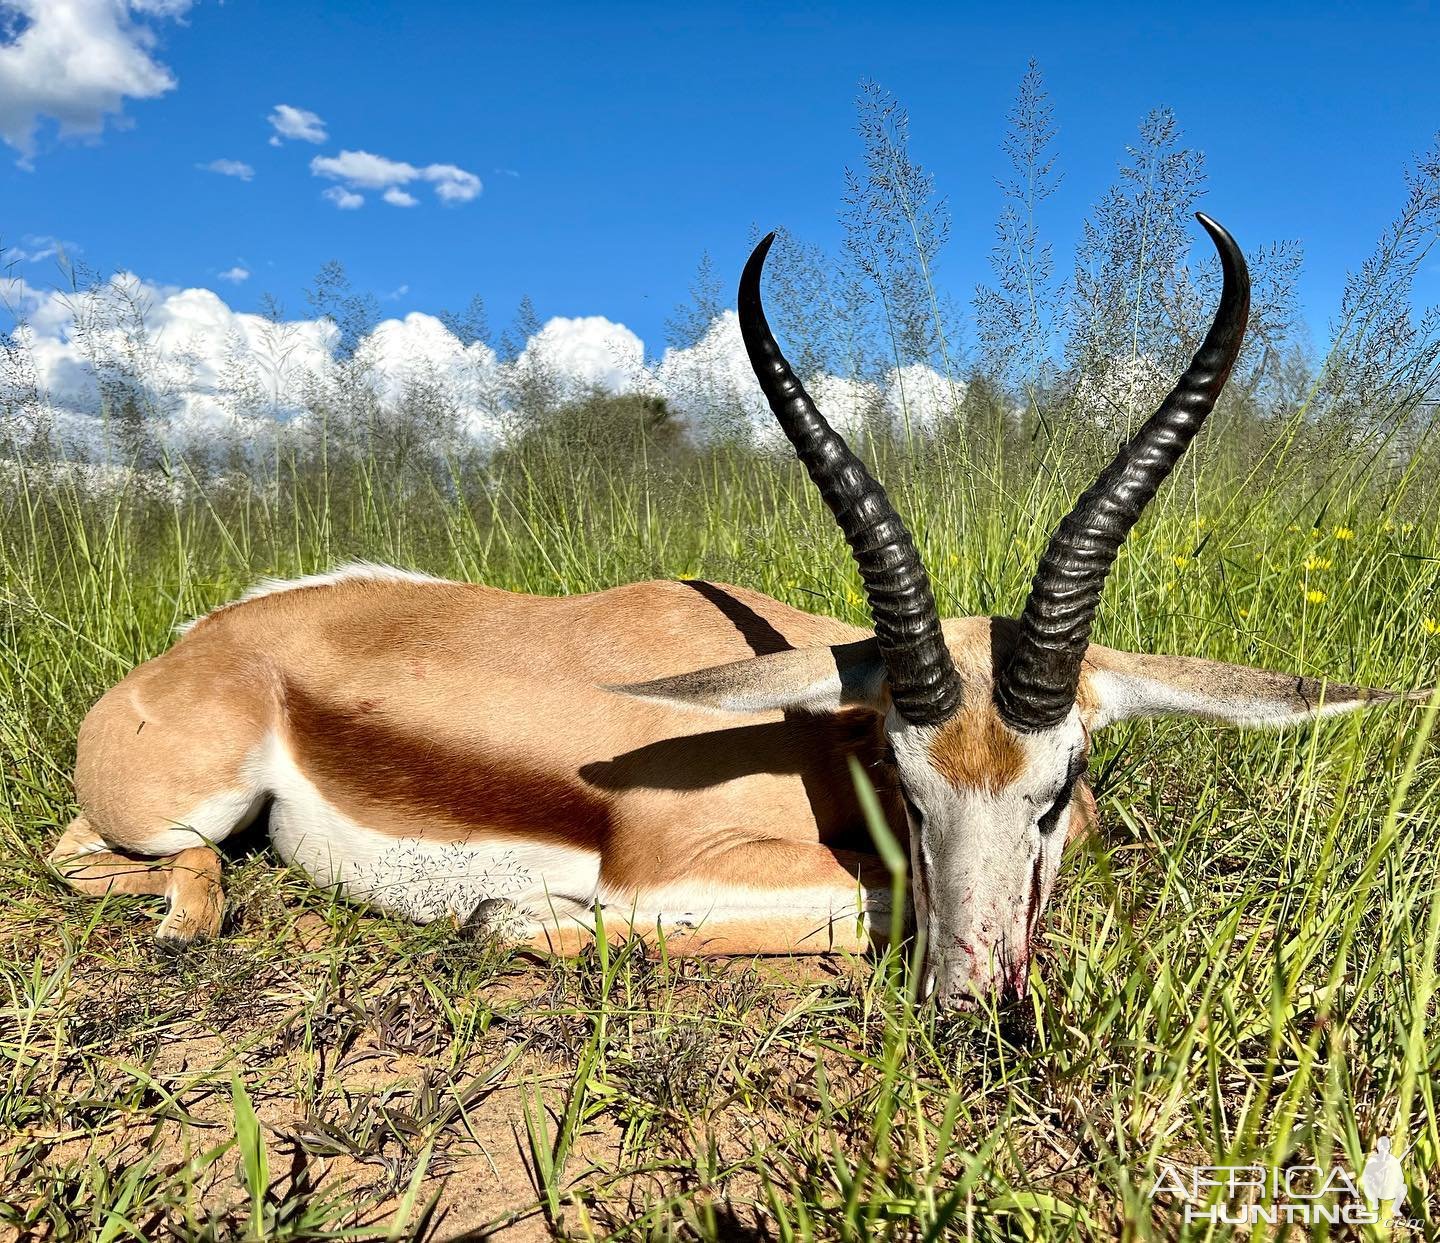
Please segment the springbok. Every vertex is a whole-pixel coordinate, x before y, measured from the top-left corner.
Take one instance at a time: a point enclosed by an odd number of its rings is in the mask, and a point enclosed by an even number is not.
[[[1181,713],[1241,725],[1283,725],[1398,695],[1186,657],[1123,653],[1087,642],[1103,586],[1121,543],[1213,408],[1242,343],[1250,294],[1244,258],[1226,230],[1200,215],[1221,256],[1224,289],[1212,328],[1173,392],[1083,495],[1049,540],[1020,619],[973,617],[942,621],[917,549],[884,491],[816,408],[780,352],[761,309],[760,274],[773,235],[759,244],[742,273],[738,303],[745,347],[770,406],[845,534],[867,591],[874,632],[802,612],[752,591],[704,582],[648,582],[570,598],[535,597],[367,565],[260,587],[194,623],[167,653],[136,668],[93,707],[80,729],[75,781],[80,809],[50,859],[81,891],[164,894],[169,906],[156,935],[179,943],[219,933],[224,902],[217,844],[268,808],[269,838],[281,857],[341,894],[420,921],[456,916],[565,953],[594,935],[598,911],[610,932],[665,936],[672,953],[745,955],[863,950],[889,925],[890,881],[867,832],[848,763],[853,755],[872,776],[892,831],[909,846],[914,921],[927,935],[926,987],[946,1006],[1024,990],[1033,935],[1057,875],[1064,841],[1093,821],[1095,804],[1085,781],[1090,735],[1112,721]]]

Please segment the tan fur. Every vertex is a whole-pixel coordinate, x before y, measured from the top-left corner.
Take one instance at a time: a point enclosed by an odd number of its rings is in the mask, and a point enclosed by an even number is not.
[[[1429,690],[1406,693],[1391,692],[1199,658],[1120,651],[1092,644],[1087,651],[1081,685],[1086,699],[1094,712],[1096,697],[1091,686],[1095,672],[1112,672],[1220,703],[1239,705],[1250,703],[1279,703],[1297,715],[1310,713],[1325,704],[1334,707],[1386,702],[1401,698],[1419,702],[1429,697]]]
[[[781,953],[812,954],[864,953],[884,941],[855,918],[826,921],[780,914],[762,919],[736,920],[690,929],[664,928],[617,919],[605,923],[606,940],[623,941],[635,937],[653,946],[663,943],[665,953],[676,958],[765,956]],[[573,923],[565,926],[547,927],[527,938],[526,945],[534,950],[564,956],[574,956],[596,939],[589,929]]]
[[[1085,840],[1096,832],[1099,822],[1099,815],[1095,797],[1088,783],[1083,780],[1077,783],[1070,807],[1066,838],[1068,845]]]
[[[528,597],[474,585],[357,579],[264,595],[204,618],[166,654],[141,666],[103,697],[82,724],[75,785],[86,818],[110,851],[175,858],[174,844],[208,850],[202,834],[184,827],[197,806],[243,788],[254,751],[273,735],[328,803],[375,831],[442,841],[551,840],[600,852],[602,885],[635,896],[684,879],[786,889],[822,886],[854,890],[856,871],[837,860],[869,845],[845,757],[856,754],[872,772],[896,833],[906,832],[893,780],[879,767],[879,723],[863,713],[816,717],[770,712],[724,717],[616,696],[604,684],[643,680],[761,653],[856,640],[865,633],[739,588],[658,581],[569,598]],[[219,924],[192,862],[178,883],[172,866],[162,873],[174,923]],[[134,861],[119,856],[68,874],[92,892],[125,886]]]
[[[851,944],[828,917],[793,916],[804,902],[831,911],[854,905],[857,884],[886,893],[847,765],[853,755],[871,776],[894,834],[909,836],[893,770],[883,760],[883,719],[874,712],[711,711],[701,704],[718,694],[758,695],[766,677],[828,677],[848,705],[876,689],[852,680],[874,650],[869,632],[794,609],[753,591],[707,583],[651,582],[583,596],[550,599],[367,569],[260,594],[201,619],[168,653],[137,668],[94,706],[80,730],[75,783],[83,813],[63,836],[51,860],[83,892],[164,894],[170,907],[160,933],[183,940],[217,932],[224,907],[216,842],[257,814],[273,792],[263,782],[279,756],[323,805],[368,832],[404,841],[555,850],[597,859],[600,890],[615,909],[657,909],[648,900],[725,910],[727,923],[676,933],[698,952],[804,952]],[[1077,701],[1087,733],[1161,688],[1157,708],[1223,716],[1311,714],[1322,690],[1315,681],[1186,658],[1133,655],[1091,647]],[[1017,778],[1024,764],[1024,748],[991,707],[991,687],[1015,640],[1014,621],[969,617],[943,623],[965,689],[964,708],[930,744],[934,766],[954,786],[996,792]],[[1072,841],[1093,829],[1095,799],[1081,782],[1070,807],[1066,833]],[[1388,698],[1384,693],[1329,684],[1326,706]],[[798,650],[797,658],[759,669],[736,661]],[[669,688],[660,698],[614,693],[641,683]],[[542,937],[588,935],[557,922]]]
[[[82,816],[71,822],[48,859],[73,888],[99,898],[111,894],[132,896],[164,895],[170,907],[156,934],[159,939],[186,942],[219,934],[224,908],[219,855],[213,849],[198,846],[161,859],[142,859],[103,849],[102,841]]]
[[[936,768],[951,784],[959,788],[998,791],[1015,780],[1023,769],[1024,756],[1016,735],[1005,726],[989,699],[977,704],[966,703],[957,715],[942,726],[930,747],[930,754]]]

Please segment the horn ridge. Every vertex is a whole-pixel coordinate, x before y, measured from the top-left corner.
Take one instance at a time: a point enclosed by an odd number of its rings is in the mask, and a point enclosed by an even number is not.
[[[742,273],[738,297],[739,326],[753,370],[774,415],[838,523],[860,571],[868,599],[878,645],[885,662],[892,699],[899,714],[912,724],[937,724],[951,717],[961,705],[961,683],[941,630],[939,612],[927,573],[909,532],[880,484],[819,411],[784,357],[768,325],[761,302],[760,280],[765,258],[776,236],[772,231],[757,245]]]
[[[1188,368],[1158,409],[1108,465],[1055,530],[1040,561],[1022,616],[1012,656],[995,683],[995,703],[1007,725],[1026,732],[1052,727],[1064,719],[1075,701],[1082,663],[1103,588],[1122,543],[1211,412],[1240,352],[1248,317],[1250,287],[1245,258],[1230,233],[1205,214],[1196,213],[1220,254],[1223,277],[1222,293],[1212,326]]]

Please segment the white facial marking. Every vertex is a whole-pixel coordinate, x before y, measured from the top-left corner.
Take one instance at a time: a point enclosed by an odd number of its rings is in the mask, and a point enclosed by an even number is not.
[[[1020,775],[999,790],[956,788],[938,771],[930,755],[937,728],[910,725],[892,715],[886,722],[901,781],[911,807],[913,886],[918,922],[927,935],[927,968],[942,1003],[957,1003],[998,990],[1022,992],[1033,933],[1058,871],[1067,819],[1064,806],[1049,814],[1059,798],[1068,803],[1072,776],[1085,751],[1085,733],[1075,710],[1055,729],[1015,736],[1025,760]]]

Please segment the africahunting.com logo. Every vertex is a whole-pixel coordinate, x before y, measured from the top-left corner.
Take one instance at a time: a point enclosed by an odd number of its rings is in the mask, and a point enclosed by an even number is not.
[[[1183,1168],[1163,1161],[1150,1191],[1151,1198],[1182,1201],[1185,1222],[1210,1222],[1239,1225],[1270,1224],[1336,1224],[1409,1226],[1402,1210],[1407,1190],[1401,1153],[1394,1153],[1391,1138],[1382,1136],[1371,1151],[1358,1177],[1345,1165],[1239,1166],[1202,1166]]]

